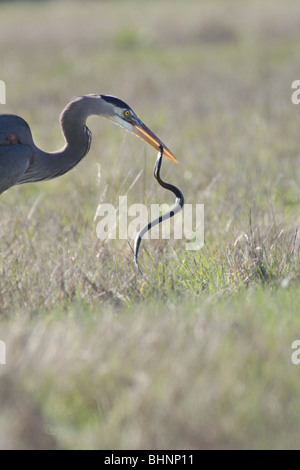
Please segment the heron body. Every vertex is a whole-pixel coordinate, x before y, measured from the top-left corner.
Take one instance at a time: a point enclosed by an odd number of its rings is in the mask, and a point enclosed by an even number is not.
[[[4,115],[0,115],[0,193],[17,183],[27,170],[32,160],[33,148],[32,150],[33,143],[29,127],[23,119],[17,116],[2,114]],[[20,144],[20,139],[27,143],[25,144]],[[12,128],[14,133],[11,132]]]
[[[0,193],[15,185],[32,182],[47,180],[60,176],[69,171],[88,153],[91,142],[91,133],[86,125],[87,118],[92,115],[97,115],[109,119],[136,134],[158,150],[163,148],[163,154],[175,162],[176,160],[173,154],[147,126],[142,122],[128,105],[118,98],[106,95],[98,95],[94,94],[76,98],[66,106],[60,117],[60,122],[65,141],[63,148],[55,152],[44,152],[34,144],[30,128],[26,121],[19,116],[8,114],[0,114]]]

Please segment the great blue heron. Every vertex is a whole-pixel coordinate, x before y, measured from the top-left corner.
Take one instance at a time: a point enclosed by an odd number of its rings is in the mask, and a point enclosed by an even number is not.
[[[66,145],[61,150],[54,152],[45,152],[36,147],[33,141],[30,128],[24,119],[16,115],[0,114],[0,194],[12,186],[32,182],[47,180],[60,176],[72,169],[89,151],[91,140],[91,133],[86,125],[87,118],[91,115],[99,115],[109,119],[136,134],[158,150],[163,149],[163,155],[176,162],[176,159],[172,153],[148,127],[142,122],[128,105],[116,97],[105,95],[92,94],[76,98],[66,106],[60,117],[60,122]]]

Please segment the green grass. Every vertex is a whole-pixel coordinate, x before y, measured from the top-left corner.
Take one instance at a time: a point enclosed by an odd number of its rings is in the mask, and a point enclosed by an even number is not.
[[[71,173],[52,181],[12,188],[0,197],[0,337],[7,345],[7,365],[0,365],[0,448],[125,449],[299,448],[300,415],[297,366],[291,363],[291,343],[298,338],[300,260],[299,247],[299,108],[291,103],[291,82],[298,78],[300,27],[300,7],[296,2],[244,1],[132,2],[1,2],[0,36],[1,76],[7,87],[6,105],[1,105],[1,112],[20,114],[30,123],[35,141],[41,148],[52,151],[64,145],[57,117],[69,100],[84,93],[109,93],[124,99],[178,157],[179,165],[164,161],[161,175],[181,188],[188,204],[205,204],[205,245],[201,251],[185,251],[185,241],[143,240],[139,257],[146,277],[137,275],[127,240],[103,241],[97,240],[95,213],[100,201],[117,205],[119,195],[128,194],[128,204],[173,202],[169,195],[158,189],[153,174],[156,153],[137,139],[107,122],[94,117],[87,122],[94,135],[90,153]],[[143,173],[131,187],[141,169]]]

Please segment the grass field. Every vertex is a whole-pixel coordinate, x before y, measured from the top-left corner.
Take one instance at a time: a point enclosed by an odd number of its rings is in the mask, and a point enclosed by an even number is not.
[[[128,203],[173,203],[172,197],[158,187],[152,175],[156,154],[152,148],[105,120],[93,116],[87,123],[94,135],[90,153],[73,171],[55,180],[12,188],[0,196],[0,339],[6,343],[6,364],[0,364],[0,449],[264,449],[299,449],[300,414],[299,367],[291,362],[292,342],[300,337],[300,255],[299,251],[300,189],[300,107],[291,103],[291,83],[299,78],[300,4],[292,0],[268,1],[131,0],[103,2],[0,2],[0,79],[6,81],[6,105],[0,105],[0,112],[19,114],[29,122],[36,144],[53,152],[64,144],[57,118],[65,105],[75,96],[91,93],[107,93],[123,98],[178,157],[179,166],[164,160],[162,176],[182,189],[187,204],[205,204],[205,246],[199,251],[185,251],[185,240],[149,240],[142,243],[140,258],[146,277],[137,275],[127,240],[97,240],[95,214],[100,201],[117,205],[119,195],[128,195]]]

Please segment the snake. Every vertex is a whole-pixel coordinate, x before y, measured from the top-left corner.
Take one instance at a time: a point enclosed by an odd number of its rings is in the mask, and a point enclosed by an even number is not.
[[[172,192],[176,197],[174,205],[165,213],[152,220],[141,229],[137,235],[134,242],[134,259],[135,265],[139,272],[143,274],[138,261],[138,254],[141,242],[143,237],[151,228],[164,221],[172,217],[182,209],[184,204],[184,197],[181,191],[174,185],[166,182],[161,179],[160,174],[161,167],[162,163],[163,151],[163,146],[160,144],[160,148],[154,169],[154,176],[160,186]]]

